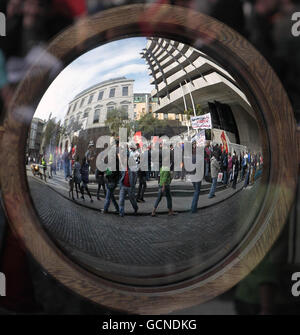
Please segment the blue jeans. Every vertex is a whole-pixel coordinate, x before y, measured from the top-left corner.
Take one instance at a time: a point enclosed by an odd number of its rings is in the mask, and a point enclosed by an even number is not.
[[[200,195],[201,184],[201,180],[200,182],[194,182],[192,183],[195,191],[194,192],[191,208],[191,212],[194,213],[198,212],[197,211],[199,195]]]
[[[144,194],[147,187],[146,178],[146,176],[139,176],[139,184],[137,198],[139,200],[143,200],[144,198]]]
[[[123,216],[124,216],[124,209],[125,197],[127,193],[129,198],[129,199],[133,208],[135,211],[135,213],[138,209],[138,208],[135,196],[135,189],[130,187],[127,187],[123,185],[121,185],[120,190],[119,201],[119,205],[120,215]]]
[[[69,177],[70,175],[70,165],[69,160],[68,162],[64,162],[64,172],[65,178]]]
[[[227,171],[223,171],[223,184],[227,185],[227,180],[228,182],[227,178],[228,179],[227,175]]]
[[[247,167],[245,166],[242,167],[241,179],[243,179],[244,178]]]
[[[164,192],[166,196],[167,200],[167,207],[170,211],[172,208],[172,199],[170,189],[170,185],[165,185],[165,190]],[[159,188],[157,197],[154,207],[156,210],[161,200],[163,195],[162,186],[159,186]]]
[[[116,185],[114,184],[107,184],[106,195],[104,206],[104,212],[107,212],[109,208],[110,204],[111,200],[112,201],[115,208],[118,213],[119,211],[119,207],[114,195],[114,191],[116,187]]]
[[[217,177],[213,178],[212,179],[212,183],[209,195],[209,198],[212,198],[215,194],[215,192],[217,184]]]
[[[247,186],[249,183],[250,172],[250,168],[249,168],[246,175],[243,187],[247,187]]]

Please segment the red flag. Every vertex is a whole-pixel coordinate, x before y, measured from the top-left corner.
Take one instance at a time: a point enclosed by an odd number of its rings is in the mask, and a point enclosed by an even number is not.
[[[223,147],[226,151],[227,154],[228,152],[228,147],[226,137],[224,131],[223,131],[221,135],[221,139],[222,141]]]
[[[143,145],[141,138],[142,134],[141,131],[139,131],[135,133],[134,138],[135,143],[138,143],[140,146],[141,148]]]

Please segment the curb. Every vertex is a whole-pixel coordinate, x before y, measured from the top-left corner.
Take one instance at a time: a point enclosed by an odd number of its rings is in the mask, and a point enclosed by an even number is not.
[[[95,211],[101,213],[101,209],[99,209],[92,207],[87,204],[85,204],[78,202],[67,196],[58,191],[57,189],[52,186],[48,184],[46,184],[47,186],[62,197],[78,205]],[[218,200],[208,205],[201,206],[197,208],[198,210],[208,208],[214,205],[221,203],[226,200],[229,199],[243,189],[243,187],[239,189],[238,189],[227,197],[218,201]],[[138,214],[131,213],[127,213],[126,216],[151,216],[151,215],[150,211],[149,213],[136,213]],[[190,213],[192,214],[190,210],[176,210],[177,213]],[[157,214],[157,215],[168,214],[168,211],[163,211],[158,213]],[[37,181],[41,182],[38,177],[33,176],[31,177],[37,180]],[[110,214],[119,215],[113,212],[107,212]]]

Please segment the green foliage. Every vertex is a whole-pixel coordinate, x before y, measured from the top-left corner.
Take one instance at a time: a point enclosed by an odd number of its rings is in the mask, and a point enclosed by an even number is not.
[[[46,126],[44,136],[45,140],[44,145],[46,148],[51,144],[54,145],[55,143],[54,144],[56,137],[56,125],[55,118],[51,119],[49,119]]]
[[[190,120],[194,115],[194,113],[193,108],[188,108],[188,109],[184,111],[184,115],[185,114],[187,115],[187,119]],[[206,114],[205,113],[202,109],[202,108],[200,104],[198,104],[195,106],[196,114],[197,116],[202,115]]]
[[[74,120],[67,126],[62,128],[62,134],[67,135],[65,136],[69,136],[75,132],[80,131],[82,127],[81,123],[78,122],[80,121]]]
[[[108,112],[106,122],[105,120],[105,125],[108,126],[112,135],[113,136],[117,137],[119,133],[119,129],[121,128],[125,128],[127,129],[127,133],[130,134],[131,129],[131,125],[128,121],[128,112],[125,111],[121,109],[115,109],[113,110]]]
[[[162,132],[163,130],[167,125],[167,124],[166,120],[162,120],[156,119],[153,115],[153,113],[145,113],[136,123],[136,130],[141,131],[144,136],[151,135],[156,135],[155,132]]]

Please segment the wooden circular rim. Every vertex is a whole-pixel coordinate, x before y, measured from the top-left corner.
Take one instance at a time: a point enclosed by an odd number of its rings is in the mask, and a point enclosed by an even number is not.
[[[41,70],[38,65],[33,69],[34,79],[29,73],[19,87],[12,105],[6,116],[1,142],[0,161],[8,163],[0,165],[0,179],[6,212],[10,223],[15,232],[23,239],[28,250],[47,271],[64,285],[79,294],[105,307],[132,313],[166,313],[198,304],[214,297],[233,286],[251,271],[260,261],[275,241],[284,225],[295,194],[297,179],[298,156],[291,161],[288,153],[293,152],[298,155],[297,147],[296,128],[293,112],[287,96],[278,78],[262,56],[242,37],[224,24],[212,18],[189,9],[162,4],[157,12],[153,12],[151,5],[138,4],[115,8],[82,20],[58,36],[49,46],[47,51],[67,64],[79,55],[95,46],[110,41],[130,36],[158,36],[180,40],[191,45],[196,45],[200,42],[205,44],[210,52],[215,51],[219,62],[226,67],[233,58],[231,69],[241,87],[247,91],[249,102],[263,113],[259,127],[264,128],[267,136],[263,138],[264,153],[270,153],[265,160],[270,169],[264,176],[267,195],[253,228],[235,251],[218,266],[195,278],[163,287],[142,288],[117,284],[96,276],[73,262],[61,251],[54,244],[41,226],[30,198],[26,178],[24,164],[24,144],[26,140],[28,128],[34,112],[23,107],[32,105],[34,97],[40,97],[49,85],[49,72]]]

